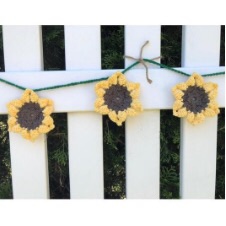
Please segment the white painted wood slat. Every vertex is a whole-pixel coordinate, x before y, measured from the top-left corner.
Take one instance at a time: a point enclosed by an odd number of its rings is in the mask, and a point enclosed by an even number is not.
[[[214,199],[215,195],[216,160],[217,132],[217,116],[210,118],[206,118],[205,123],[195,126],[190,125],[185,119],[181,120],[181,174],[181,183],[180,192],[181,198],[201,198]],[[197,66],[219,66],[220,34],[220,26],[184,26],[183,31],[182,66],[188,67]]]
[[[12,172],[13,196],[15,199],[22,198],[20,199],[31,198],[49,198],[48,162],[47,160],[46,137],[43,135],[33,143],[27,140],[23,139],[21,135],[13,133],[10,133],[10,148]],[[37,71],[42,70],[42,56],[41,33],[41,28],[38,26],[3,26],[3,40],[4,48],[5,70],[8,71]],[[22,91],[16,90],[17,95],[16,98],[20,98]]]
[[[76,112],[68,113],[68,125],[69,147],[69,159],[70,181],[71,198],[100,199],[104,198],[103,171],[103,149],[102,116],[94,112],[87,112]],[[66,60],[66,70],[91,69],[101,69],[100,29],[100,26],[65,26],[65,38]],[[80,94],[72,98],[72,100],[78,99],[79,105],[83,103],[86,97]],[[94,85],[92,83],[90,87],[90,91],[95,99]],[[84,85],[79,88],[83,89]],[[77,103],[71,103],[74,105]]]
[[[160,110],[146,110],[142,113],[134,118],[129,118],[126,122],[126,197],[129,199],[159,198],[159,192],[160,148],[159,142],[160,132]],[[141,47],[147,40],[150,42],[148,46],[146,46],[143,52],[145,58],[152,58],[160,56],[160,26],[126,26],[125,31],[125,54],[134,57],[139,57],[139,52]],[[148,88],[152,89],[153,85],[149,85],[145,80],[141,85],[141,96],[142,94],[143,84],[147,83]],[[126,60],[126,67],[131,64],[131,60]],[[143,74],[136,76],[141,76],[145,79],[145,70],[143,70]],[[157,99],[154,95],[152,98]],[[154,79],[152,84],[155,84]]]

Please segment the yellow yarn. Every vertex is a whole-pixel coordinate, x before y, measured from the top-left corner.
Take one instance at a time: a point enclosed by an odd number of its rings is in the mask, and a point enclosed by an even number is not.
[[[110,77],[105,81],[98,82],[95,86],[95,90],[97,97],[97,98],[94,104],[94,110],[99,113],[104,115],[108,114],[109,118],[119,126],[121,126],[124,121],[126,120],[127,116],[134,116],[136,115],[143,110],[142,106],[138,99],[140,94],[140,84],[137,83],[127,82],[126,77],[120,72],[116,72]],[[129,107],[128,108],[121,111],[116,112],[115,110],[109,108],[106,104],[104,100],[104,96],[106,92],[112,85],[119,85],[127,88],[128,91],[132,99],[132,101]]]
[[[28,89],[26,90],[25,90],[21,97],[21,99],[11,101],[7,106],[8,110],[9,117],[8,122],[8,130],[14,132],[19,133],[26,139],[33,141],[42,133],[46,133],[53,129],[54,127],[54,123],[52,118],[50,115],[53,111],[53,101],[48,99],[43,98],[39,98],[37,94],[33,91],[29,89]],[[18,121],[18,113],[23,105],[27,103],[35,103],[39,104],[40,108],[43,109],[43,114],[44,118],[41,124],[37,128],[32,130],[28,130],[27,128],[21,128],[21,126]]]
[[[176,85],[172,88],[172,92],[175,98],[175,101],[173,105],[173,115],[179,117],[186,117],[188,122],[194,125],[196,125],[203,122],[206,116],[207,117],[212,117],[218,114],[219,112],[219,108],[217,103],[215,99],[217,97],[218,89],[218,85],[210,82],[206,83],[205,83],[203,77],[196,73],[193,73],[189,79],[184,83],[181,83]],[[201,110],[201,112],[196,113],[192,112],[185,107],[183,102],[183,98],[184,94],[189,87],[191,87],[192,86],[196,86],[202,88],[205,92],[208,97],[209,101],[206,108]]]
[[[97,98],[95,102],[95,110],[96,110],[104,104],[104,102],[103,98]]]
[[[107,105],[104,105],[95,110],[98,111],[100,114],[107,115],[110,111]]]
[[[46,116],[50,115],[53,111],[53,106],[48,106],[44,108],[43,112],[45,116]]]
[[[49,100],[48,99],[40,98],[38,101],[38,103],[42,109],[43,108],[45,107],[49,104]]]
[[[9,104],[7,106],[9,115],[14,116],[12,117],[17,117],[17,113],[20,111],[13,105]]]
[[[103,97],[105,93],[105,90],[102,88],[100,88],[96,90],[96,92],[99,97]]]
[[[186,83],[181,83],[176,85],[176,89],[182,90],[186,90],[188,86],[187,85]]]

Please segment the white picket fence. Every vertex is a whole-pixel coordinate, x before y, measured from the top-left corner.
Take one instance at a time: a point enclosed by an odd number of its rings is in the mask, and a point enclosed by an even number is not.
[[[100,26],[65,26],[66,71],[43,71],[42,38],[40,26],[3,26],[3,33],[5,68],[5,72],[0,73],[0,77],[32,89],[83,80],[110,76],[116,70],[101,70],[101,61]],[[186,77],[149,64],[150,77],[153,81],[152,85],[148,84],[145,77],[145,71],[141,65],[126,73],[128,80],[141,83],[141,101],[145,111],[138,116],[129,118],[126,122],[126,195],[128,199],[158,199],[160,191],[160,109],[171,109],[174,101],[171,90],[174,85],[187,79]],[[96,96],[94,90],[94,84],[87,84],[72,87],[38,92],[39,96],[52,99],[55,104],[55,112],[68,112],[69,157],[70,193],[71,198],[104,198],[102,116],[94,112],[94,104]],[[217,123],[217,117],[207,118],[203,124],[196,126],[189,125],[183,118],[181,122],[181,137],[180,194],[181,198],[204,198],[213,199],[215,195],[216,163]],[[18,134],[10,133],[10,148],[12,171],[13,193],[14,199],[23,198],[49,198],[49,187],[46,136],[41,136],[35,143],[25,140]],[[182,43],[182,66],[181,70],[190,73],[197,72],[201,74],[223,71],[225,67],[219,67],[220,45],[220,26],[183,26]],[[160,48],[161,26],[125,26],[125,54],[138,58],[140,48],[147,39],[151,42],[144,50],[143,56],[150,59],[161,55]],[[20,98],[22,91],[0,82],[0,114],[7,114],[6,104],[12,100]],[[204,80],[214,82],[219,85],[219,91],[218,100],[220,107],[225,107],[225,101],[224,76],[215,76]],[[125,61],[126,67],[133,63],[130,59]]]

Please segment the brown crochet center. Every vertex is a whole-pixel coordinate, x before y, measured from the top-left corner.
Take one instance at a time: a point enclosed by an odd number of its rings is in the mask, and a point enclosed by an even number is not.
[[[108,107],[110,109],[117,112],[118,114],[118,111],[123,111],[130,107],[130,106],[132,102],[132,97],[130,96],[130,92],[128,91],[126,87],[118,85],[112,85],[108,90],[107,88],[105,95],[104,94],[104,99],[105,103]]]
[[[183,100],[184,106],[185,106],[187,110],[189,110],[194,113],[199,113],[203,110],[208,106],[209,100],[208,95],[203,88],[196,86],[189,86],[184,92]]]
[[[40,126],[42,123],[43,118],[44,120],[43,109],[36,103],[25,103],[20,109],[18,113],[18,123],[19,123],[21,127],[27,128],[29,130],[33,130]]]

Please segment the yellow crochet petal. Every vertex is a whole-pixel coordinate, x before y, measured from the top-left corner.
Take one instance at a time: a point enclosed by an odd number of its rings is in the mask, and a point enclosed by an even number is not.
[[[127,82],[127,87],[128,91],[137,90],[135,89],[140,89],[140,84],[138,83]]]
[[[120,76],[124,76],[124,74],[122,72],[118,71],[114,73],[116,74],[119,79]]]
[[[100,88],[95,90],[98,97],[103,97],[106,92],[104,89]]]
[[[188,113],[185,107],[183,108],[182,108],[178,110],[173,110],[173,115],[179,117],[183,117],[187,116],[187,112]]]
[[[216,115],[220,113],[220,109],[218,108],[216,109],[212,109],[215,111]]]
[[[53,106],[47,106],[47,108],[46,106],[42,112],[44,113],[45,117],[46,116],[50,115],[53,111]]]
[[[112,120],[112,121],[118,124],[117,121],[118,123],[118,120],[116,112],[111,110],[108,114],[110,119]]]
[[[21,99],[17,99],[12,101],[9,103],[17,108],[21,108],[23,105],[23,101],[19,100]]]
[[[180,109],[181,107],[182,109],[183,103],[181,100],[176,100],[173,105],[173,110],[175,110],[175,111]]]
[[[209,91],[216,90],[218,87],[218,85],[214,83],[210,82],[206,83],[203,85],[203,87],[206,92],[211,92]]]
[[[118,76],[118,83],[123,86],[125,86],[127,82],[126,77],[121,73],[119,73]]]
[[[49,99],[41,98],[38,100],[38,102],[41,108],[43,108],[47,106],[48,104],[49,106]]]
[[[42,134],[47,133],[51,130],[50,129],[48,126],[44,125],[40,125],[38,129],[39,134],[40,133],[44,133]]]
[[[109,86],[114,85],[116,85],[118,81],[117,80],[118,76],[116,73],[114,74],[110,77],[108,79]]]
[[[192,122],[193,125],[196,125],[202,123],[204,121],[205,117],[203,113],[197,113],[195,116],[193,121]]]
[[[218,94],[218,90],[217,89],[213,89],[215,90],[210,91],[208,95],[211,101],[212,100],[216,98]]]
[[[216,115],[216,113],[213,109],[209,108],[206,108],[204,111],[204,115],[208,117],[211,117]]]
[[[115,121],[115,122],[118,126],[122,126],[122,122],[119,120]]]
[[[36,103],[38,102],[39,98],[37,94],[33,91],[31,91],[30,96],[30,101]]]
[[[126,120],[127,116],[127,112],[125,111],[119,111],[118,114],[118,118],[120,122],[124,122]]]
[[[109,112],[109,117],[114,120],[118,119],[117,118],[117,115],[115,111],[111,110]]]
[[[172,91],[174,96],[176,100],[180,100],[184,95],[184,92],[178,89],[173,89]]]
[[[218,103],[214,100],[213,100],[209,102],[208,107],[209,108],[213,110],[216,114],[219,114],[220,112]]]
[[[8,122],[8,126],[11,127],[15,126],[17,122],[17,118],[15,117],[9,117]]]
[[[104,103],[104,99],[102,98],[97,98],[94,105],[96,107],[94,108],[98,108],[101,107]]]
[[[98,88],[108,89],[109,88],[109,84],[108,81],[100,81],[102,82],[98,82],[95,86],[95,90],[100,89]]]
[[[48,127],[49,129],[49,131],[55,128],[55,126],[53,120],[51,116],[46,116],[42,121],[42,123],[43,125]]]
[[[21,126],[18,124],[13,126],[11,126],[13,127],[9,126],[9,131],[16,132],[16,133],[20,133],[22,130]]]
[[[213,109],[218,108],[219,108],[219,106],[217,102],[215,100],[211,100],[208,105],[208,107]]]
[[[134,99],[132,103],[131,102],[131,106],[135,111],[139,112],[142,112],[143,110],[143,108],[141,104],[138,99]]]
[[[47,107],[48,106],[54,106],[54,102],[52,100],[48,99]]]
[[[43,124],[48,126],[49,125],[53,124],[53,120],[51,116],[46,116],[43,120],[42,122]]]
[[[192,123],[195,118],[195,114],[192,112],[188,112],[187,119],[188,122]]]
[[[30,96],[33,91],[29,89],[26,89],[23,94],[22,93],[21,100],[25,103],[29,103],[30,101]]]
[[[53,130],[55,127],[55,125],[54,124],[51,124],[47,125],[49,129],[49,131]]]
[[[130,96],[135,99],[137,99],[139,97],[140,93],[140,89],[136,89],[130,92]]]
[[[126,111],[127,115],[130,116],[135,116],[139,113],[137,112],[132,108],[128,108]]]
[[[186,85],[189,86],[194,86],[195,84],[195,80],[194,76],[190,76],[188,80],[186,81]]]
[[[105,106],[101,106],[98,110],[97,108],[97,112],[101,113],[99,114],[107,115],[110,111],[107,105],[103,105]]]
[[[33,130],[30,130],[30,140],[33,141],[36,139],[37,139],[37,138],[39,135],[39,133],[37,129]]]
[[[183,117],[187,116],[187,112],[188,113],[185,107],[178,110],[178,117]]]
[[[178,84],[174,87],[177,89],[182,90],[186,90],[188,87],[186,83],[182,83]]]
[[[22,129],[21,134],[23,137],[24,138],[30,140],[31,136],[30,138],[30,134],[27,129]]]
[[[198,87],[202,87],[204,83],[204,80],[202,76],[196,73],[193,73],[192,77],[193,76],[195,80],[195,85],[200,86]]]
[[[10,116],[17,117],[17,114],[19,111],[15,106],[10,103],[10,104],[7,105],[8,111],[8,113]]]

